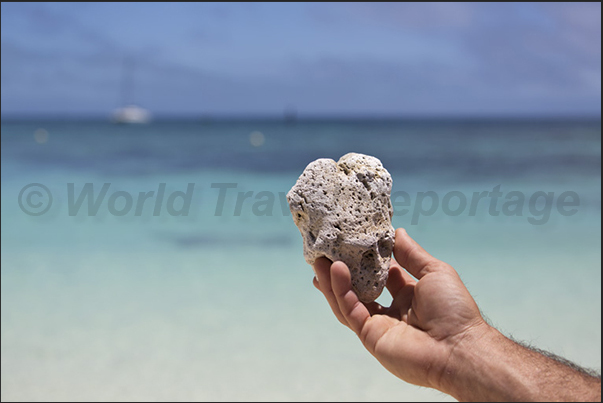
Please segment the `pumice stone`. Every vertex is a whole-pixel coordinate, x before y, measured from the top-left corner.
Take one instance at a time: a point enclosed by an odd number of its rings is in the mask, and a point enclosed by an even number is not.
[[[339,162],[329,159],[319,159],[309,164],[287,195],[287,199],[295,223],[299,229],[303,238],[303,249],[306,262],[313,266],[316,259],[324,256],[333,261],[343,261],[350,268],[353,288],[361,301],[366,303],[374,301],[381,293],[386,283],[394,241],[394,229],[391,224],[393,213],[390,197],[392,182],[391,176],[376,157],[355,153],[349,153],[340,158]]]

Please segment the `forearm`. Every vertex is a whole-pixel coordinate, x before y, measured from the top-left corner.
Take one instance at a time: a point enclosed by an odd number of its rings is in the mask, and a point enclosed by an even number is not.
[[[488,326],[486,331],[468,337],[460,341],[453,351],[448,365],[442,377],[442,390],[463,401],[601,401],[601,379],[589,375],[537,352],[524,347],[508,339],[495,329]]]

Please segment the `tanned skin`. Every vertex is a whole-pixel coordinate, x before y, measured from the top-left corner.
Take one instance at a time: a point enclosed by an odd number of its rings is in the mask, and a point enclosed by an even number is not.
[[[503,335],[484,320],[476,304],[455,270],[449,265],[431,256],[402,229],[397,229],[395,238],[394,255],[390,269],[387,287],[393,298],[391,306],[386,308],[376,303],[362,304],[352,289],[350,271],[343,262],[332,262],[325,258],[318,259],[314,265],[315,272],[314,285],[322,292],[338,320],[357,334],[365,348],[389,371],[404,381],[421,386],[433,388],[448,394],[461,401],[601,401],[601,378],[565,360],[538,350],[525,347]]]

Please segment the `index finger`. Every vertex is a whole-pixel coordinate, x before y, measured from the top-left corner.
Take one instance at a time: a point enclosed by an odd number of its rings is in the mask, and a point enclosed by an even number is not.
[[[316,282],[318,286],[317,288],[322,292],[333,312],[339,321],[346,326],[349,326],[346,320],[340,310],[334,294],[331,283],[331,273],[330,273],[332,264],[331,261],[324,257],[321,257],[316,260],[313,267],[316,274]]]
[[[343,316],[351,329],[360,337],[365,323],[370,318],[370,314],[366,306],[360,301],[355,293],[352,289],[351,276],[350,272],[346,264],[339,260],[331,265],[331,282],[336,301]]]

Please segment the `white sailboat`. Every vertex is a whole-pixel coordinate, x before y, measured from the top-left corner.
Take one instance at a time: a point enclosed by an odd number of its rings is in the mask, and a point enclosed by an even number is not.
[[[136,105],[131,104],[117,109],[113,112],[112,119],[113,123],[130,124],[142,124],[150,122],[151,119],[151,115],[149,111],[143,108]]]
[[[124,63],[122,83],[121,89],[122,103],[123,106],[113,111],[111,118],[112,122],[119,124],[142,124],[149,123],[151,119],[151,113],[147,110],[130,102],[133,84],[132,72],[133,68],[132,63],[127,60]]]

